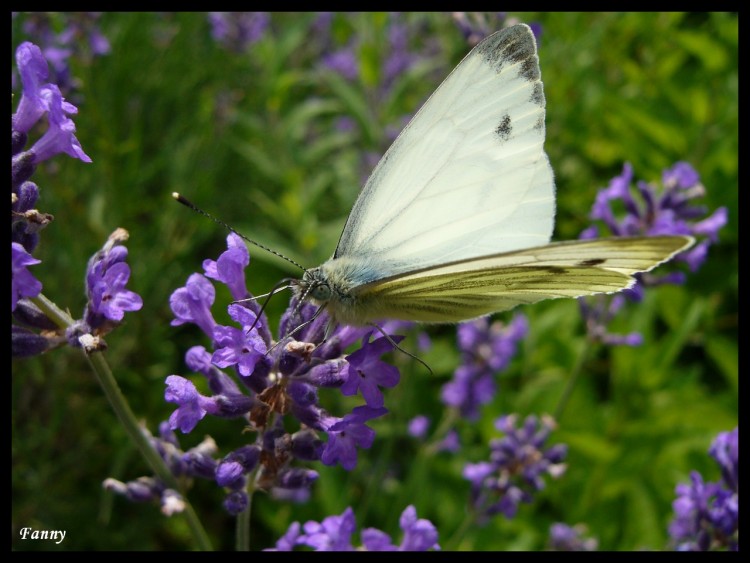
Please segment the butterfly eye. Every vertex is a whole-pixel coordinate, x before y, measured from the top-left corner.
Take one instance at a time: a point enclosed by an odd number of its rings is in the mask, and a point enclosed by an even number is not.
[[[311,288],[309,293],[312,298],[318,301],[324,302],[329,300],[331,297],[331,290],[329,286],[325,283],[319,283]]]

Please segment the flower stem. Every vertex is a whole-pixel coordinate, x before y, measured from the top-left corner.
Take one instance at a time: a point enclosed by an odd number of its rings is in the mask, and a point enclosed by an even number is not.
[[[177,481],[163,460],[144,433],[142,429],[120,389],[108,363],[101,352],[85,353],[88,362],[92,369],[110,404],[127,434],[136,446],[155,475],[165,483],[167,487],[180,491]],[[185,506],[184,513],[199,549],[204,550],[212,550],[210,540],[197,515],[188,501],[183,495]],[[47,316],[61,328],[65,329],[73,325],[74,321],[71,317],[43,295],[41,294],[32,300]]]
[[[246,509],[237,516],[236,523],[235,549],[239,552],[246,552],[250,550],[250,541],[251,519],[253,494],[255,489],[255,472],[248,477],[247,493],[248,497],[248,504]]]
[[[559,422],[563,412],[568,403],[581,372],[582,368],[588,357],[592,349],[592,338],[586,338],[578,355],[577,361],[573,368],[565,388],[558,402],[553,415],[554,420]]]

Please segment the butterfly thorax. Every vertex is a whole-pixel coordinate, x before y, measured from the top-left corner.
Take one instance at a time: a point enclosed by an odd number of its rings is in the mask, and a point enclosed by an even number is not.
[[[337,321],[344,324],[361,325],[373,320],[366,305],[359,294],[357,289],[370,282],[381,278],[368,265],[366,261],[348,257],[333,258],[318,267],[306,270],[302,278],[296,285],[295,290],[299,296],[309,300],[318,305],[325,306],[327,312]]]

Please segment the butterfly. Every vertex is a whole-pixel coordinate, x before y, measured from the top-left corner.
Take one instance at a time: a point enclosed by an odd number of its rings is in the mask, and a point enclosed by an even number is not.
[[[357,198],[332,257],[320,266],[305,271],[301,280],[294,281],[293,288],[302,299],[310,299],[339,323],[361,325],[383,318],[433,323],[458,322],[546,299],[616,292],[633,286],[635,273],[648,271],[694,244],[689,236],[648,236],[550,242],[555,216],[555,188],[552,168],[543,146],[545,139],[545,99],[534,35],[528,26],[520,24],[497,32],[478,43],[428,99],[382,157]]]
[[[318,267],[309,269],[240,234],[245,240],[278,255],[305,270],[302,279],[290,281],[300,303],[309,299],[330,316],[331,324],[372,325],[376,320],[393,319],[431,323],[455,323],[547,299],[616,292],[634,286],[636,273],[649,271],[695,243],[690,236],[643,236],[550,242],[555,217],[555,188],[552,168],[543,147],[545,139],[545,98],[534,35],[528,25],[518,24],[490,35],[475,46],[428,99],[384,154],[362,189],[345,224],[333,257]],[[194,206],[179,194],[172,194],[179,201],[239,234],[234,229]]]

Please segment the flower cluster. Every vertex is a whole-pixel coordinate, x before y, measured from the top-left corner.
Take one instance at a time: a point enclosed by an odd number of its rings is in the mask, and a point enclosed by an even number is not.
[[[12,350],[14,356],[28,356],[37,354],[66,340],[57,332],[57,327],[30,299],[40,295],[42,284],[27,268],[41,262],[31,255],[38,245],[40,231],[52,221],[52,216],[36,209],[40,188],[30,179],[39,164],[59,154],[63,153],[86,162],[91,162],[75,135],[75,125],[70,116],[77,114],[77,108],[64,99],[57,85],[48,82],[48,66],[39,47],[26,41],[18,47],[16,54],[17,63],[22,82],[22,94],[12,120],[12,311],[16,323],[12,328]],[[139,296],[125,288],[130,272],[129,267],[124,261],[128,252],[121,244],[128,236],[124,230],[118,229],[89,262],[86,277],[87,304],[83,319],[67,330],[67,339],[74,346],[82,346],[89,350],[104,345],[98,339],[122,321],[124,311],[133,311],[141,308],[143,302]],[[46,115],[48,129],[29,149],[25,149],[31,129]]]
[[[379,72],[381,72],[377,86],[381,97],[385,96],[394,84],[396,79],[415,65],[426,54],[411,50],[410,44],[411,38],[414,32],[407,23],[394,14],[389,19],[386,30],[387,40],[384,44],[386,48]],[[329,12],[321,14],[313,24],[320,37],[329,38],[326,42],[321,58],[322,66],[339,74],[349,81],[364,80],[363,71],[360,67],[360,58],[358,53],[360,46],[354,39],[344,47],[339,47],[330,37],[330,29],[334,15]]]
[[[141,310],[143,304],[142,297],[126,288],[130,275],[130,267],[125,261],[128,254],[127,248],[121,244],[128,239],[129,235],[124,229],[116,229],[109,237],[101,249],[92,256],[88,263],[86,273],[86,286],[87,302],[82,320],[78,321],[66,331],[71,346],[81,345],[81,335],[92,335],[98,337],[109,332],[122,322],[125,312]]]
[[[586,526],[581,524],[570,526],[563,523],[556,523],[550,526],[549,541],[549,546],[552,551],[596,551],[598,547],[598,541],[594,538],[584,538],[583,536],[587,531]]]
[[[516,351],[517,345],[528,333],[528,323],[525,316],[517,313],[508,325],[498,321],[491,322],[487,317],[461,324],[457,329],[458,347],[462,356],[462,361],[455,371],[452,380],[443,387],[442,399],[445,404],[459,410],[462,417],[472,421],[478,419],[480,406],[492,401],[496,393],[496,379],[498,372],[506,368]]]
[[[663,171],[661,187],[640,180],[633,191],[633,170],[630,164],[625,164],[621,175],[613,178],[608,187],[600,190],[590,213],[591,219],[602,223],[610,236],[677,235],[690,235],[701,239],[695,246],[677,255],[673,261],[686,263],[692,271],[696,271],[706,258],[709,246],[718,241],[718,230],[727,223],[727,208],[721,207],[707,217],[706,207],[693,204],[693,200],[705,195],[705,187],[701,184],[699,176],[692,166],[685,162],[679,162],[671,168]],[[637,333],[622,335],[608,333],[607,326],[628,300],[641,301],[645,287],[670,283],[677,284],[684,283],[684,273],[675,271],[661,276],[648,272],[636,275],[638,282],[631,288],[614,296],[597,296],[579,301],[589,336],[607,344],[640,345],[643,337]],[[601,236],[600,226],[595,224],[583,231],[579,238],[587,239]],[[612,206],[624,209],[624,216],[619,220]]]
[[[705,482],[698,471],[691,472],[689,484],[679,484],[676,488],[677,498],[673,503],[675,516],[669,527],[669,532],[678,550],[700,551],[715,550],[738,550],[738,458],[738,427],[732,431],[720,433],[710,447],[709,453],[720,466],[722,478],[721,482]]]
[[[478,521],[483,522],[500,512],[508,518],[514,517],[521,502],[530,503],[533,499],[533,493],[541,490],[545,487],[544,474],[556,478],[563,474],[566,468],[563,461],[567,454],[567,446],[560,444],[545,448],[544,445],[555,424],[551,418],[543,417],[541,423],[534,415],[528,416],[521,427],[516,428],[517,415],[507,415],[496,419],[495,427],[506,434],[503,438],[493,440],[490,444],[490,454],[489,461],[465,465],[462,476],[471,482],[471,502]]]
[[[79,82],[72,74],[70,63],[71,59],[88,61],[97,56],[107,55],[111,49],[109,41],[101,32],[98,26],[101,14],[97,12],[62,12],[54,13],[37,12],[26,14],[23,24],[23,31],[41,45],[43,55],[50,62],[54,74],[53,80],[67,96],[71,91],[78,88]]]
[[[452,17],[454,22],[463,35],[467,43],[470,47],[474,47],[483,39],[503,27],[514,25],[520,21],[515,18],[507,18],[506,14],[502,12],[453,12]],[[541,25],[537,23],[531,23],[529,25],[537,39],[541,36]]]
[[[374,138],[378,145],[374,150],[364,152],[361,157],[361,167],[363,180],[367,178],[386,150],[412,117],[413,113],[394,115],[386,113],[394,108],[392,97],[402,91],[397,86],[401,79],[424,62],[431,63],[420,67],[438,69],[440,60],[438,46],[428,40],[415,45],[424,34],[419,24],[398,13],[390,13],[384,32],[385,41],[374,44],[363,45],[356,33],[343,46],[339,36],[330,32],[336,18],[349,18],[349,15],[324,12],[319,15],[312,25],[319,53],[319,66],[342,77],[347,82],[352,83],[352,87],[336,89],[340,91],[346,90],[346,97],[361,97],[362,107],[372,112],[372,116],[364,121],[373,124],[384,124],[384,129]],[[367,127],[362,127],[362,118],[355,119],[350,115],[341,115],[334,126],[337,130],[361,136],[363,143],[372,143],[373,136]],[[439,81],[439,71],[434,78]],[[380,58],[374,61],[373,55]]]
[[[353,510],[349,507],[341,515],[327,517],[321,522],[309,521],[302,525],[298,522],[292,523],[288,530],[276,544],[274,551],[291,551],[297,546],[305,546],[317,551],[416,551],[439,550],[437,529],[429,520],[417,518],[416,509],[410,505],[402,512],[399,523],[403,533],[403,539],[399,545],[395,545],[388,534],[375,528],[366,528],[361,531],[362,546],[354,548],[351,537],[357,526]]]
[[[246,420],[256,433],[256,442],[229,454],[218,466],[214,477],[219,485],[230,489],[230,494],[243,498],[248,480],[282,498],[307,499],[309,485],[318,477],[315,472],[291,467],[292,461],[320,461],[327,465],[340,464],[349,471],[357,465],[357,448],[370,448],[376,435],[366,422],[386,414],[381,387],[395,387],[400,377],[397,369],[379,359],[402,338],[398,336],[373,338],[373,330],[343,326],[330,330],[328,317],[308,303],[300,303],[295,296],[280,322],[281,341],[273,342],[265,315],[246,289],[244,271],[249,262],[249,253],[241,238],[232,233],[227,238],[228,248],[217,261],[207,260],[203,263],[205,275],[192,274],[184,286],[173,293],[170,302],[175,318],[173,325],[192,323],[200,327],[212,343],[212,353],[201,346],[192,347],[186,354],[187,367],[205,376],[210,395],[201,394],[193,382],[176,374],[167,378],[166,400],[177,405],[169,420],[170,428],[190,433],[205,415]],[[346,397],[362,393],[365,403],[342,417],[333,416],[319,406],[318,391],[322,388],[339,388]],[[228,306],[228,314],[238,326],[225,326],[216,322],[211,311],[215,298],[215,289],[209,278],[225,284],[236,301]],[[297,432],[288,432],[287,414],[296,419],[301,426]],[[343,350],[361,339],[361,347],[347,356]],[[232,368],[236,379],[221,370]],[[328,436],[324,444],[318,434]]]
[[[727,223],[727,209],[722,207],[706,217],[707,209],[703,206],[693,204],[693,199],[705,196],[705,189],[696,170],[687,162],[678,162],[672,168],[664,170],[662,177],[662,187],[642,181],[636,182],[636,199],[632,188],[633,170],[629,162],[624,165],[622,174],[612,179],[608,187],[600,190],[590,213],[590,219],[601,221],[612,236],[673,235],[690,235],[696,237],[705,237],[694,247],[680,254],[675,260],[687,263],[692,271],[696,271],[706,258],[709,246],[718,241],[718,230]],[[684,277],[673,274],[662,280],[657,280],[650,276],[645,276],[640,280],[647,285],[659,283],[681,283]],[[582,232],[580,238],[596,238],[600,232],[596,224]],[[612,204],[620,204],[626,213],[622,219],[617,219]]]
[[[156,451],[160,454],[173,474],[177,476],[194,477],[204,477],[215,473],[217,462],[212,456],[218,451],[215,442],[209,437],[193,448],[187,451],[181,450],[176,436],[167,423],[160,424],[159,437],[154,437],[145,428],[143,430]],[[177,492],[164,486],[160,480],[152,477],[142,477],[126,483],[110,478],[106,479],[102,485],[105,489],[121,495],[134,502],[143,502],[158,501],[164,514],[168,516],[181,512],[185,507],[185,502],[181,495]]]
[[[208,19],[211,26],[211,33],[214,40],[233,52],[240,53],[244,52],[253,44],[261,39],[270,23],[270,16],[268,12],[209,12]]]

